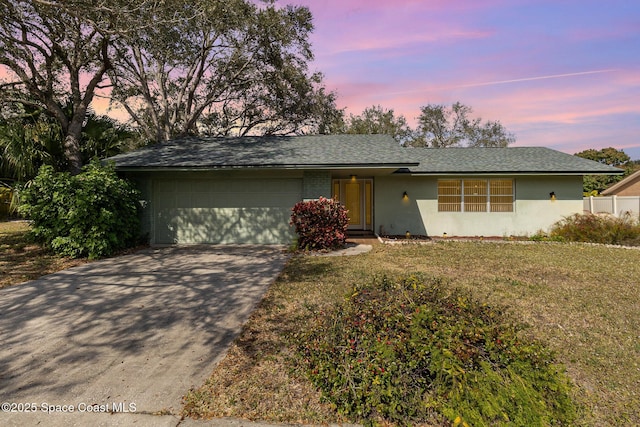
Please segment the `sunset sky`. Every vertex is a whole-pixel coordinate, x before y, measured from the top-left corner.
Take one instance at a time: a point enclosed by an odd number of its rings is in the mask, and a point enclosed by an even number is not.
[[[377,0],[279,0],[279,4],[307,5],[313,14],[315,27],[312,39],[315,56],[312,70],[324,72],[326,88],[338,92],[338,107],[347,107],[346,114],[360,114],[365,107],[378,105],[404,115],[413,126],[421,105],[448,104],[459,101],[474,108],[474,116],[499,121],[516,136],[515,146],[545,146],[573,154],[588,148],[598,149],[611,146],[622,149],[634,159],[640,159],[640,1],[636,0]]]

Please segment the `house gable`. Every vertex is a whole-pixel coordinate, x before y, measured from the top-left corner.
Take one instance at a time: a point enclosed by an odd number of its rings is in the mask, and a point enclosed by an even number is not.
[[[623,196],[640,196],[640,171],[637,171],[610,187],[604,190],[601,194],[606,196],[610,195]]]

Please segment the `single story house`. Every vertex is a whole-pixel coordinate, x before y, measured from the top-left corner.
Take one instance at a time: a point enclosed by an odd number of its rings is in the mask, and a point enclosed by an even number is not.
[[[640,196],[640,170],[632,174],[615,184],[601,192],[602,195],[607,196]]]
[[[323,196],[339,199],[349,210],[350,230],[403,236],[407,231],[413,235],[488,236],[531,235],[568,215],[583,212],[582,177],[587,174],[621,174],[619,169],[543,147],[426,149],[401,147],[388,135],[318,135],[287,137],[187,138],[156,144],[110,158],[118,172],[137,183],[143,195],[144,215],[143,224],[152,244],[197,243],[234,243],[283,244],[291,242],[295,234],[289,223],[291,208],[299,201]]]

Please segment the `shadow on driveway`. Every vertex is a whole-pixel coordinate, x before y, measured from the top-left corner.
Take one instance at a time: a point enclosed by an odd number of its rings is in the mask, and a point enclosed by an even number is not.
[[[135,407],[137,413],[180,413],[182,396],[192,387],[201,385],[221,358],[268,287],[281,271],[288,257],[280,247],[248,246],[198,246],[148,249],[134,254],[95,262],[50,275],[34,281],[0,290],[0,397],[2,402],[30,402],[39,405],[108,405],[110,410]],[[19,423],[21,414],[0,412],[0,424]]]

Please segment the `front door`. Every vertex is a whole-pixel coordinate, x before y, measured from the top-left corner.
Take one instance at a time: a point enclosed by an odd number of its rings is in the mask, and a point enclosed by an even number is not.
[[[333,198],[338,200],[345,206],[348,211],[349,221],[349,229],[356,230],[372,230],[372,187],[373,183],[372,179],[361,179],[352,178],[348,179],[333,179]]]

